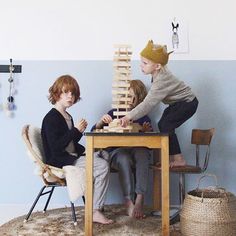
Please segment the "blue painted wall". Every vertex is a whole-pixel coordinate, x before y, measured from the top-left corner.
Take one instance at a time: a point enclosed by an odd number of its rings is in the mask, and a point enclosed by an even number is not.
[[[17,107],[14,118],[8,118],[4,111],[0,111],[0,152],[1,168],[0,173],[1,185],[0,204],[6,204],[31,203],[36,194],[41,186],[41,180],[33,174],[33,165],[27,155],[25,147],[21,137],[21,130],[24,124],[29,123],[40,127],[42,119],[51,106],[47,99],[48,89],[57,77],[63,74],[70,74],[78,79],[81,89],[82,100],[69,110],[75,119],[86,118],[89,124],[89,128],[111,107],[111,89],[113,74],[112,61],[18,61],[14,64],[22,64],[22,74],[15,74],[17,94],[15,98]],[[236,118],[236,84],[235,75],[236,61],[170,61],[169,66],[170,70],[192,87],[200,102],[197,113],[181,127],[177,131],[185,158],[190,164],[194,154],[194,150],[190,143],[191,133],[191,128],[205,128],[216,127],[216,133],[212,143],[211,155],[208,172],[217,175],[219,184],[228,190],[236,194],[235,173],[236,166],[235,149]],[[121,191],[117,184],[118,179],[116,174],[112,174],[110,188],[107,197],[107,203],[122,202]],[[7,80],[9,75],[0,73],[0,103],[5,103],[9,88]],[[133,61],[132,67],[133,73],[133,79],[142,79],[149,88],[150,78],[141,74],[139,67],[139,61]],[[66,191],[60,190],[55,194],[54,203],[64,203],[68,200]],[[171,176],[171,202],[176,203],[177,194],[176,177]],[[155,128],[165,105],[160,105],[151,115]],[[186,184],[188,190],[196,187],[196,176],[188,175]],[[152,181],[150,175],[150,185],[147,199],[150,201]],[[204,183],[212,185],[212,181],[207,179]],[[1,60],[1,64],[9,63]]]

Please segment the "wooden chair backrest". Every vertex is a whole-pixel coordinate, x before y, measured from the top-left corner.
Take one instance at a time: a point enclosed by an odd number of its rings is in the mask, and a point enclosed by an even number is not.
[[[213,128],[204,130],[200,129],[193,129],[192,131],[192,135],[191,142],[192,144],[201,145],[210,145],[212,138],[214,134],[215,130],[216,129]]]

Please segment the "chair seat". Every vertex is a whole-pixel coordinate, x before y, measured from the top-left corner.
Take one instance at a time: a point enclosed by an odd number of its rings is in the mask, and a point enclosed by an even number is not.
[[[184,166],[174,167],[170,168],[171,173],[172,172],[185,173],[201,173],[202,171],[203,170],[199,167],[191,165],[186,165]]]
[[[186,166],[181,166],[171,167],[169,168],[170,172],[181,173],[201,173],[202,171],[203,170],[199,167],[191,165],[184,165]],[[161,171],[161,167],[160,165],[156,166],[155,165],[151,165],[151,168],[155,169],[153,170]]]

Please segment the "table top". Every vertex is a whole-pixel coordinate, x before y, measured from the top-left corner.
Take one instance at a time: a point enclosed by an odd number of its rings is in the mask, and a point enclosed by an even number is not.
[[[84,132],[84,135],[87,136],[168,136],[168,133],[152,132],[126,132],[122,133],[114,132]]]

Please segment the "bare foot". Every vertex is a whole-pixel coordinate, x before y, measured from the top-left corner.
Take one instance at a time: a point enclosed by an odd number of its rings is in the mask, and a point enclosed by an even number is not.
[[[173,161],[170,162],[170,167],[176,167],[185,166],[186,164],[186,162],[182,155],[183,154],[175,154],[177,155],[172,155],[170,156]]]
[[[143,204],[144,198],[142,194],[137,194],[137,195],[134,207],[133,213],[133,217],[138,219],[142,219],[146,217],[143,212]]]
[[[99,210],[94,210],[93,213],[93,222],[95,222],[103,224],[110,224],[114,223],[114,221],[110,219],[109,219],[102,214]]]
[[[133,215],[134,205],[132,201],[133,200],[127,199],[125,199],[125,204],[127,211],[128,216],[132,217]]]
[[[170,162],[170,167],[178,167],[185,166],[186,165],[186,161],[184,160],[180,161],[174,161]]]

